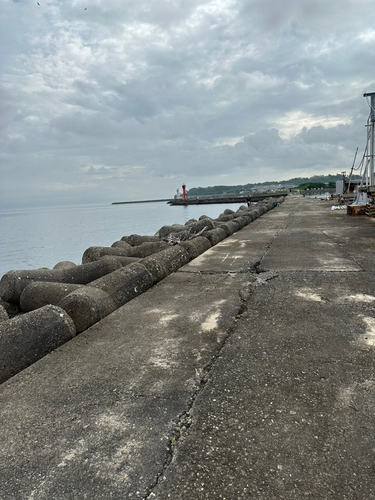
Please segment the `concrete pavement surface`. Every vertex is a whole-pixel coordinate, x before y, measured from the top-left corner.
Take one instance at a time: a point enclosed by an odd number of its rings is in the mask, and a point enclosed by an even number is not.
[[[375,220],[364,217],[351,217],[330,211],[330,202],[289,197],[284,203],[225,240],[63,346],[0,386],[0,499],[118,499],[133,498],[197,500],[206,499],[375,499],[375,378],[374,371],[375,325],[374,260]]]

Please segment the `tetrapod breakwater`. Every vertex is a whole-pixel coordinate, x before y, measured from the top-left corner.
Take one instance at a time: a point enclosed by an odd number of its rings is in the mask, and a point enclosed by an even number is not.
[[[154,236],[129,235],[124,236],[109,247],[90,247],[84,252],[80,266],[68,261],[58,262],[53,269],[45,269],[9,271],[0,280],[0,384],[110,314],[210,248],[239,230],[284,201],[284,197],[266,199],[258,203],[240,207],[237,211],[226,209],[216,220],[203,215],[197,220],[193,219],[182,225],[162,226]]]

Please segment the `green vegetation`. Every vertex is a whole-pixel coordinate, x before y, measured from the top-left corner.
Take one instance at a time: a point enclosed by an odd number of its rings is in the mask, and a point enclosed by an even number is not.
[[[328,186],[327,184],[320,182],[305,182],[307,183],[300,184],[298,187],[298,189],[303,190],[305,190],[313,188],[327,188]]]
[[[298,185],[298,189],[301,190],[325,188],[335,188],[336,186],[336,182],[332,181],[324,183],[325,182],[321,182],[309,181],[311,182],[306,182]]]
[[[227,186],[223,185],[215,186],[210,186],[205,188],[201,187],[195,188],[191,188],[188,192],[188,196],[212,195],[227,194],[239,194],[242,192],[246,192],[251,190],[254,186],[254,184],[248,184],[246,185]]]
[[[223,185],[203,187],[194,187],[188,190],[188,196],[206,196],[232,194],[249,194],[255,190],[260,190],[265,191],[269,185],[274,191],[276,186],[281,190],[285,190],[293,186],[298,189],[302,190],[314,188],[336,188],[336,181],[342,179],[342,174],[337,174],[333,175],[329,174],[327,175],[319,176],[294,178],[282,181],[269,181],[261,183],[250,183],[243,185],[237,185],[229,186]],[[353,176],[352,179],[355,180],[361,178],[358,176]]]

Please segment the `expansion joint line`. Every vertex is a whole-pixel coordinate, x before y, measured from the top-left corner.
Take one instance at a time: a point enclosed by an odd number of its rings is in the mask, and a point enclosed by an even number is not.
[[[324,230],[320,230],[325,237],[331,242],[335,244],[340,248],[342,252],[347,258],[351,260],[357,265],[361,268],[362,271],[364,271],[363,267],[359,264],[355,258],[350,255],[347,251],[340,243],[333,240]]]

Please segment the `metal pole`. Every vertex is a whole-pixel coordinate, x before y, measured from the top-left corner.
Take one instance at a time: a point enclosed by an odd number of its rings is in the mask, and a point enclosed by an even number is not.
[[[370,152],[368,160],[369,162],[369,173],[368,171],[369,179],[369,185],[375,185],[374,164],[374,160],[375,132],[374,128],[375,120],[375,93],[373,92],[371,93],[365,93],[363,97],[370,97],[371,101],[370,102],[371,111],[370,116],[370,123],[371,121],[370,130],[370,136],[369,140],[370,144]]]
[[[374,138],[375,140],[374,131],[374,121],[372,121],[371,124],[371,128],[370,147],[370,185],[373,186],[375,182],[374,177]]]

